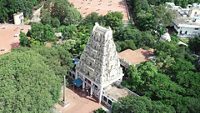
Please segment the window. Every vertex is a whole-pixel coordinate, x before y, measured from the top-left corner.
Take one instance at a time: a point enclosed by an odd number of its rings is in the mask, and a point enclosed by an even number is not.
[[[187,34],[187,31],[185,31],[185,34]]]
[[[199,30],[199,28],[195,28],[195,30]]]
[[[108,100],[108,104],[111,105],[112,105],[112,101],[110,100]]]
[[[94,85],[95,89],[99,88],[97,86],[97,85]]]
[[[107,99],[104,95],[103,98],[104,102],[107,102]]]

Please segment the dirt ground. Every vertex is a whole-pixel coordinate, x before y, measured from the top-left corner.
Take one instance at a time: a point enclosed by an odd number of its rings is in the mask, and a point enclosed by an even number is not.
[[[93,98],[89,96],[87,96],[87,94],[83,92],[79,89],[70,88],[66,88],[65,93],[66,91],[66,100],[68,103],[69,104],[65,107],[63,107],[59,104],[57,104],[53,107],[60,113],[93,113],[93,111],[97,109],[102,107],[102,105],[98,103],[98,101]]]

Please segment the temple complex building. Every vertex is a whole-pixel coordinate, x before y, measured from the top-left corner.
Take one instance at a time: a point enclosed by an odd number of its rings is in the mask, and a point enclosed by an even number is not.
[[[95,97],[98,98],[100,104],[102,102],[110,106],[111,106],[113,101],[117,101],[117,99],[128,95],[131,93],[128,89],[119,87],[122,80],[123,74],[122,69],[120,66],[120,61],[117,54],[116,47],[113,40],[112,31],[109,27],[109,29],[100,26],[97,22],[93,28],[91,35],[86,47],[82,54],[78,63],[76,66],[76,72],[75,77],[74,84],[78,86],[82,86],[82,89],[85,90],[89,91],[90,95]]]

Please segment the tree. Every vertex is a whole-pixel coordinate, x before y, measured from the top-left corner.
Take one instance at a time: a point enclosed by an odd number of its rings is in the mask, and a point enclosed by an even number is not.
[[[34,112],[43,113],[48,113],[53,104],[58,101],[58,100],[60,93],[61,81],[49,67],[49,66],[44,63],[44,59],[45,58],[33,51],[19,51],[15,52],[14,50],[14,52],[4,55],[0,57],[0,76],[1,80],[0,89],[0,97],[1,103],[0,108],[0,112],[5,113],[17,113],[21,112],[26,113],[36,113]]]
[[[119,27],[123,25],[122,18],[123,20],[123,16],[122,13],[118,12],[110,12],[104,16],[106,26],[110,26],[113,30],[115,30]]]
[[[155,19],[156,19],[155,24],[160,26],[163,25],[165,27],[170,26],[172,21],[173,18],[174,20],[175,16],[176,13],[172,10],[166,8],[165,5],[160,5],[158,6],[154,6],[152,9],[153,15],[154,13]]]
[[[93,112],[96,113],[108,113],[105,111],[101,108],[98,109]]]
[[[52,10],[51,13],[52,17],[54,17],[58,18],[61,23],[61,24],[68,25],[72,24],[76,24],[80,21],[81,17],[80,13],[67,1],[65,0],[57,0],[52,3],[54,4],[49,6],[49,7],[54,6],[50,9]]]
[[[26,17],[30,17],[32,14],[32,8],[39,3],[38,0],[13,0],[15,1],[11,0],[1,0],[0,3],[1,10],[0,11],[0,22],[7,22],[11,19],[13,19],[13,14],[19,12],[23,12]]]
[[[102,23],[100,18],[102,17],[97,14],[99,13],[93,12],[91,14],[87,15],[83,21],[83,24],[87,25],[85,24],[93,26],[97,21],[100,25],[105,25],[103,24]]]
[[[152,101],[149,99],[145,97],[133,96],[129,96],[119,99],[119,101],[113,104],[112,109],[112,113],[160,113],[158,112],[167,113],[175,113],[175,110],[171,107],[167,105],[165,105],[161,102],[156,102]]]
[[[197,54],[200,55],[200,35],[199,37],[191,38],[189,41],[189,48]]]
[[[154,79],[158,72],[157,68],[153,63],[149,62],[146,62],[142,64],[137,67],[137,68],[133,66],[130,66],[128,70],[128,75],[129,79],[128,79],[127,83],[123,83],[127,85],[130,90],[135,91],[139,94],[141,95],[145,95],[144,94],[147,89],[149,89],[151,83],[153,79]]]
[[[51,19],[52,21],[51,17],[52,19],[51,14],[51,13],[44,9],[43,8],[41,16],[41,20],[42,24],[47,24],[51,25]]]
[[[63,26],[59,27],[59,30],[58,31],[62,32],[62,34],[64,39],[73,39],[78,31],[77,26],[76,26],[72,24],[73,25]]]
[[[54,71],[55,75],[62,79],[64,75],[66,75],[72,67],[73,66],[72,63],[72,56],[70,52],[69,54],[69,49],[72,49],[67,46],[70,46],[67,44],[62,45],[54,45],[54,46],[50,48],[45,48],[47,47],[40,46],[33,48],[31,48],[45,58],[44,61],[49,67],[50,69]]]
[[[136,24],[139,29],[144,31],[147,30],[155,29],[155,18],[151,11],[147,11],[149,12],[142,10],[141,11],[137,13],[137,17]]]
[[[53,30],[50,25],[46,24],[47,25],[44,25],[40,23],[35,23],[31,25],[30,36],[32,38],[38,41],[42,42],[51,41],[55,40],[55,35]]]
[[[23,46],[30,46],[30,40],[28,38],[25,33],[21,32],[20,33],[20,45]]]
[[[120,41],[116,42],[117,48],[118,51],[122,51],[126,49],[130,49],[135,50],[136,48],[135,44],[133,40],[127,40],[123,41]]]
[[[60,20],[59,22],[58,18],[52,18],[51,21],[52,26],[57,28],[58,27],[60,26]]]
[[[118,101],[118,102],[113,104],[112,109],[112,113],[144,113],[149,111],[153,108],[152,107],[151,101],[144,97],[130,96],[123,98]]]

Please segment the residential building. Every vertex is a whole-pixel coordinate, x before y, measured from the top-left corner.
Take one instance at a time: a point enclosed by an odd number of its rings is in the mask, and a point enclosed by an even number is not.
[[[21,12],[13,14],[14,22],[15,25],[19,25],[24,23],[24,17],[23,12]]]
[[[177,6],[173,3],[166,2],[168,3],[166,3],[167,7],[168,8],[169,8],[175,11],[176,13],[176,17],[173,21],[173,25],[178,34],[179,37],[189,37],[187,38],[194,37],[200,35],[200,4],[195,3],[191,5],[190,4],[185,8],[183,8],[179,6]]]
[[[121,88],[119,87],[122,80],[123,75],[122,69],[120,66],[120,62],[113,39],[112,32],[111,28],[108,29],[101,26],[100,26],[97,22],[93,28],[90,38],[83,52],[77,65],[76,64],[76,69],[75,80],[72,82],[78,87],[82,86],[82,89],[89,92],[91,96],[98,98],[99,102],[102,102],[111,107],[112,103],[113,102],[118,100],[116,99],[126,96],[130,94],[132,94],[132,92],[125,88]]]

